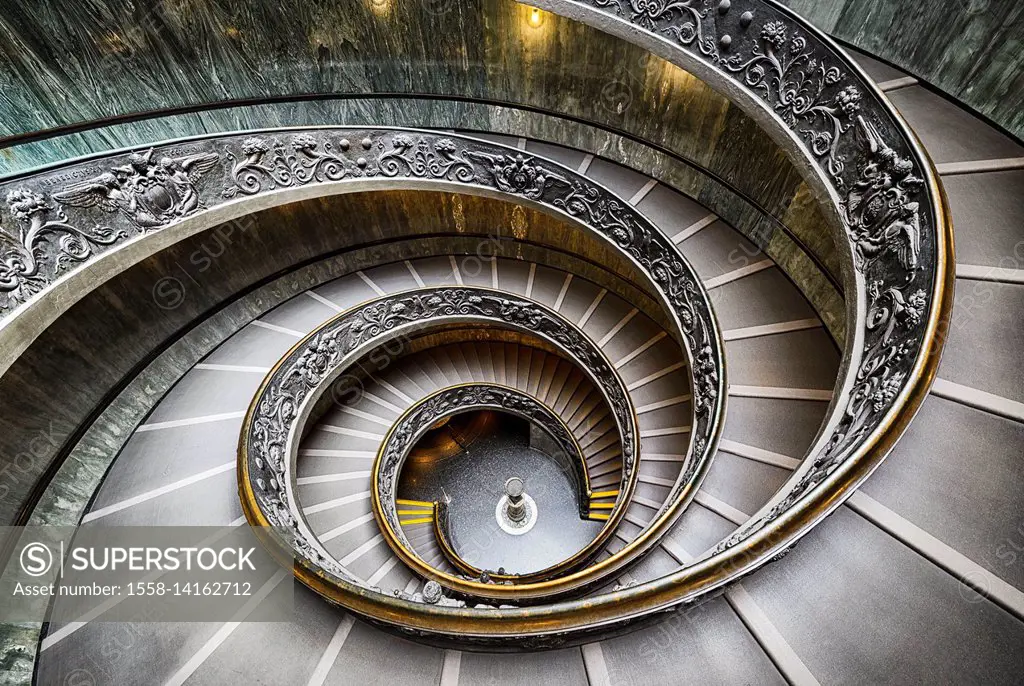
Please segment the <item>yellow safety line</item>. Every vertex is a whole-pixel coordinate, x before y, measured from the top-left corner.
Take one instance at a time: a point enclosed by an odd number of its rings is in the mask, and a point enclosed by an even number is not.
[[[619,495],[620,491],[618,489],[613,491],[604,491],[592,493],[592,498],[599,498],[614,497]]]
[[[413,510],[398,510],[397,513],[399,515],[426,515],[431,513],[431,511]]]
[[[615,503],[591,503],[590,506],[591,509],[612,509],[615,507]]]
[[[591,513],[588,518],[592,520],[603,521],[610,519],[610,513],[608,514],[595,513]]]
[[[433,518],[419,518],[421,519],[403,520],[399,520],[401,525],[408,525],[425,523],[429,523],[433,521]]]
[[[434,504],[433,502],[420,501],[401,499],[396,499],[396,503],[400,505],[418,506],[427,507],[433,508]]]

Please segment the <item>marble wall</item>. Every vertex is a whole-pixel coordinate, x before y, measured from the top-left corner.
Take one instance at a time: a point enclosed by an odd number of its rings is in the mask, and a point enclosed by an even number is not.
[[[870,54],[878,56],[925,81],[988,118],[1018,138],[1024,138],[1024,5],[1014,0],[945,0],[911,3],[874,0],[782,0],[789,6],[826,32]]]
[[[277,125],[335,123],[339,109],[350,119],[376,123],[393,110],[407,110],[411,94],[504,103],[558,113],[648,142],[704,169],[769,216],[827,235],[826,223],[798,173],[776,144],[743,112],[694,76],[632,45],[583,24],[546,13],[540,26],[530,26],[527,7],[512,0],[444,0],[325,3],[311,1],[250,0],[246,2],[172,0],[144,3],[121,0],[68,3],[62,0],[9,0],[0,22],[0,142],[0,165],[13,171],[117,146],[175,138],[199,131],[250,128],[272,108]],[[179,116],[115,125],[122,117],[176,111]],[[19,146],[40,130],[59,135]],[[460,122],[462,128],[486,129],[470,116]],[[241,102],[254,104],[252,108],[220,109]],[[431,100],[421,98],[419,108],[432,109]],[[366,94],[388,94],[383,100],[366,98]]]

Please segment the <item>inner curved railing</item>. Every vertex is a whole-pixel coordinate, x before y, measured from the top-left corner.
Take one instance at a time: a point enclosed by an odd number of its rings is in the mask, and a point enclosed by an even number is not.
[[[273,540],[278,552],[290,551],[297,555],[296,565],[318,575],[324,570],[339,578],[333,596],[348,591],[344,584],[360,583],[333,559],[312,534],[296,498],[294,464],[303,427],[318,400],[337,378],[372,349],[398,337],[424,333],[427,327],[472,324],[513,328],[546,341],[574,361],[603,394],[614,415],[622,443],[622,473],[619,502],[599,536],[575,558],[584,561],[605,541],[618,523],[635,487],[640,446],[635,410],[624,383],[598,347],[573,324],[545,306],[522,297],[481,288],[461,287],[425,289],[384,297],[333,318],[310,333],[273,368],[256,395],[243,422],[239,456],[239,486],[246,515],[254,525],[287,529],[290,537]],[[679,486],[687,475],[683,470],[657,516],[639,536],[621,550],[601,562],[554,580],[514,584],[491,584],[445,575],[420,563],[415,556],[400,554],[409,566],[457,592],[476,598],[521,600],[561,595],[595,584],[632,562],[679,515],[688,490]],[[394,497],[394,482],[376,482],[375,510]],[[394,532],[399,550],[405,548],[398,532]],[[309,584],[309,576],[297,572],[300,579]],[[380,473],[395,474],[389,465]]]
[[[416,554],[401,525],[396,485],[407,457],[419,439],[437,423],[458,414],[483,409],[500,410],[526,419],[542,429],[552,438],[564,462],[568,464],[576,487],[580,518],[587,518],[592,495],[586,463],[581,449],[571,430],[554,411],[526,393],[510,387],[492,383],[469,383],[442,389],[420,400],[397,419],[386,436],[371,470],[372,496],[375,516],[387,542],[402,560],[415,556],[418,565],[433,570],[427,575],[437,580],[441,573]],[[448,502],[443,499],[435,502],[435,530],[440,546],[452,564],[467,576],[483,582],[523,582],[540,581],[570,570],[576,565],[583,563],[605,543],[612,532],[609,527],[603,527],[607,534],[596,544],[592,543],[575,555],[547,568],[526,574],[505,574],[498,570],[477,568],[462,558],[454,545],[446,521]],[[626,500],[617,498],[612,514],[621,509]],[[618,494],[624,493],[626,475],[624,471]]]

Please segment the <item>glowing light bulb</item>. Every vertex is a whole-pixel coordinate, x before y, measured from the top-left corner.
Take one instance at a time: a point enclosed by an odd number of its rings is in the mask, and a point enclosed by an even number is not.
[[[538,28],[544,23],[544,14],[539,8],[531,8],[530,9],[527,21],[530,26],[534,28]]]

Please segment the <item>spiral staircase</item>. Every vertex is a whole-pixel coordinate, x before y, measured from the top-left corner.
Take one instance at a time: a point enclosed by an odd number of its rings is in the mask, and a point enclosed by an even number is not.
[[[149,9],[105,2],[71,21],[54,2],[34,12],[12,5],[0,42],[7,53],[0,249],[0,434],[4,525],[252,527],[283,567],[230,622],[104,621],[102,610],[76,620],[3,624],[3,684],[286,684],[1019,683],[1024,664],[1024,509],[1020,495],[1024,378],[1021,368],[1024,149],[1019,141],[896,67],[833,41],[789,8],[770,0],[564,0],[397,3],[375,0],[344,8],[264,1],[238,8],[170,1]],[[293,582],[295,615],[290,623],[257,621],[260,597]]]

